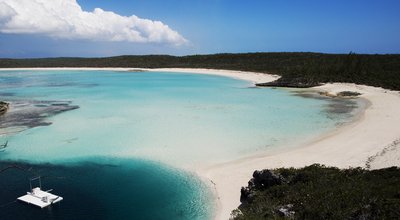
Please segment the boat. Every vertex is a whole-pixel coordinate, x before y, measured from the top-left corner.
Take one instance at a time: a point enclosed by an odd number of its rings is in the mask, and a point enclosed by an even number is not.
[[[42,190],[41,185],[41,176],[30,179],[30,188],[31,188],[30,192],[27,192],[27,194],[17,198],[20,201],[37,206],[41,208],[44,208],[49,206],[55,203],[57,203],[63,200],[63,197],[55,195],[51,193],[52,189],[45,191]],[[32,188],[32,181],[36,181],[37,179],[39,182],[39,187],[36,187]]]

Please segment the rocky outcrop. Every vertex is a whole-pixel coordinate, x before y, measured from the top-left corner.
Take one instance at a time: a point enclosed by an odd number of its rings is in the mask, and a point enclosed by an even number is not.
[[[264,83],[260,83],[256,84],[256,86],[265,87],[278,87],[297,88],[309,88],[322,85],[321,83],[312,81],[307,81],[302,79],[283,77],[271,82]]]
[[[293,209],[293,204],[288,204],[286,205],[285,205],[281,207],[276,210],[277,214],[281,217],[284,217],[288,219],[294,219],[295,211],[291,210]]]
[[[20,127],[31,128],[39,126],[46,126],[52,124],[46,120],[47,118],[60,113],[72,110],[79,108],[79,106],[73,105],[68,101],[48,101],[26,100],[16,100],[12,102],[13,106],[13,110],[5,114],[0,117],[0,129],[8,128],[13,127]]]
[[[363,94],[357,92],[351,91],[342,91],[335,94],[336,93],[331,93],[327,91],[322,91],[318,93],[322,96],[324,96],[332,98],[340,97],[341,98],[354,98],[359,96]]]
[[[8,111],[9,107],[9,103],[2,101],[0,101],[0,115],[2,115],[6,113]]]
[[[318,164],[314,164],[303,168],[282,168],[271,170],[255,171],[247,187],[243,188],[241,198],[242,204],[232,213],[232,217],[236,220],[259,219],[330,219],[334,220],[339,219],[400,219],[399,204],[400,168],[394,167],[377,170],[365,170],[361,168],[341,169],[333,167],[327,167]]]
[[[340,97],[356,97],[361,95],[361,93],[352,91],[344,91],[337,93],[337,96]]]

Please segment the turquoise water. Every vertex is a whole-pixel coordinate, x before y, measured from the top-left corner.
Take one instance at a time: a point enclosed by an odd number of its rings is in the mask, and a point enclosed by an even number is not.
[[[167,192],[174,187],[172,182],[188,184],[186,188],[175,190],[180,200],[193,204],[190,208],[181,207],[184,212],[182,219],[210,219],[213,205],[204,201],[211,201],[211,193],[194,175],[182,170],[164,168],[171,167],[188,169],[227,161],[295,142],[303,141],[333,129],[336,124],[348,120],[340,115],[334,116],[326,111],[330,100],[305,98],[295,96],[288,90],[280,89],[254,88],[247,82],[224,77],[194,74],[155,72],[75,71],[0,71],[0,98],[14,103],[29,100],[67,102],[80,108],[49,116],[44,120],[52,125],[36,127],[0,136],[0,142],[9,141],[9,146],[4,152],[0,152],[0,161],[21,161],[32,164],[41,164],[45,163],[72,168],[71,164],[94,163],[101,165],[108,160],[114,161],[127,160],[132,161],[119,166],[121,171],[127,167],[134,167],[138,165],[155,173],[162,172],[164,176],[171,176],[171,183],[160,186]],[[155,187],[152,185],[140,191],[150,194]],[[168,205],[168,199],[164,196],[161,201]],[[128,191],[135,195],[137,187]],[[108,174],[100,181],[109,181]],[[130,204],[135,204],[134,200],[126,200]],[[176,205],[178,210],[185,202]],[[158,219],[146,215],[146,219]],[[178,215],[169,219],[180,219]],[[111,210],[112,215],[118,215]]]

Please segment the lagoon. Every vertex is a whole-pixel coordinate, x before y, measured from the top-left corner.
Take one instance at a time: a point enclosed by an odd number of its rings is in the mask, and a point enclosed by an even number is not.
[[[0,99],[11,102],[18,110],[38,113],[45,126],[23,126],[2,128],[0,142],[10,141],[6,151],[0,153],[1,164],[17,163],[41,171],[41,176],[54,172],[56,176],[71,175],[70,181],[59,179],[51,181],[51,185],[67,201],[69,192],[66,182],[83,192],[93,193],[82,201],[95,201],[99,217],[120,216],[124,219],[140,216],[144,219],[162,219],[163,213],[175,213],[168,219],[210,219],[215,208],[212,191],[208,183],[193,173],[196,168],[214,165],[272,150],[292,147],[300,142],[306,142],[351,120],[356,103],[350,100],[341,101],[337,108],[329,98],[311,98],[289,89],[255,88],[250,82],[224,77],[189,73],[67,70],[12,70],[0,72]],[[92,213],[79,205],[75,206],[65,200],[60,208],[64,214],[56,216],[69,216],[72,212],[82,213],[81,219],[87,218],[87,213]],[[4,175],[15,175],[10,170],[0,176],[3,193],[10,199],[26,192],[22,189],[6,190],[10,178]],[[77,106],[65,111],[51,111],[51,106]],[[27,178],[15,177],[14,182],[27,186]],[[114,186],[119,190],[107,194],[107,189]],[[10,212],[18,212],[19,208],[6,208]],[[134,206],[144,209],[143,213],[134,210]],[[122,179],[119,185],[114,185],[116,179]],[[78,175],[79,172],[92,174],[87,176]],[[21,115],[27,118],[34,113]],[[132,195],[125,198],[122,193]],[[171,212],[171,208],[181,211]],[[347,110],[338,112],[339,108]]]

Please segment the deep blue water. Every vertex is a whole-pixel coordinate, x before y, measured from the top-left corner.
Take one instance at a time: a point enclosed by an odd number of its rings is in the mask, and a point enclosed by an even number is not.
[[[40,164],[36,165],[23,163],[5,162],[0,162],[0,170],[11,165],[16,165],[23,169],[12,168],[0,173],[0,219],[82,219],[142,219],[209,219],[211,214],[210,199],[209,191],[203,183],[189,173],[185,173],[163,165],[141,160],[123,159],[91,158],[89,162],[82,162],[65,165]],[[42,176],[42,188],[46,190],[53,189],[52,193],[64,197],[63,201],[50,207],[42,209],[18,201],[13,202],[18,197],[29,191],[29,183],[28,179],[38,175]],[[91,161],[100,161],[97,164]]]

